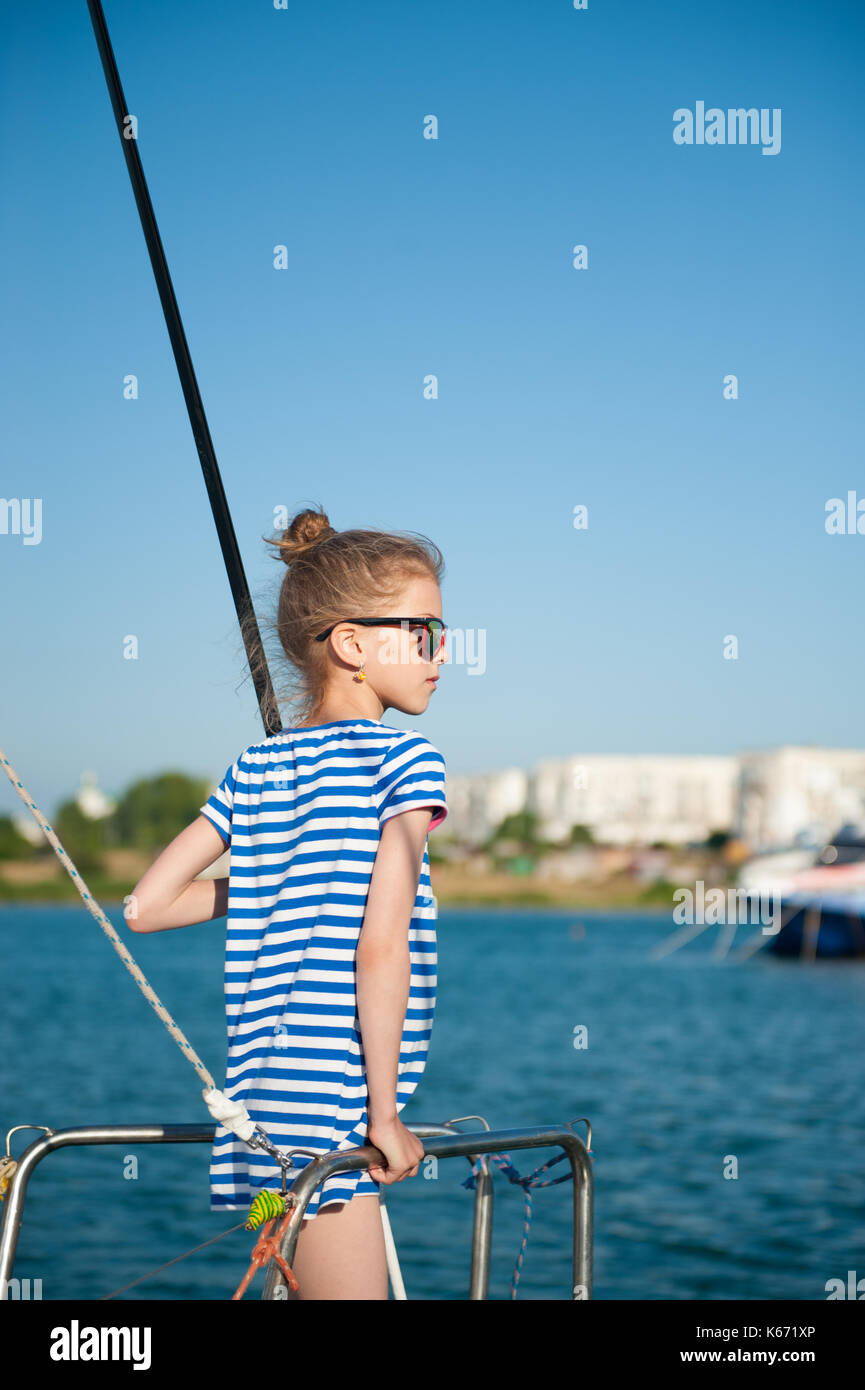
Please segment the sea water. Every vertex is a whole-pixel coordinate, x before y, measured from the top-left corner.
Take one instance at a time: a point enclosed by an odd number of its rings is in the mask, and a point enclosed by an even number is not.
[[[441,909],[438,919],[440,981],[427,1070],[402,1119],[432,1123],[477,1113],[498,1129],[558,1124],[586,1115],[593,1124],[596,1299],[826,1299],[826,1282],[865,1270],[865,1085],[865,962],[800,963],[758,954],[743,962],[713,959],[716,928],[657,962],[651,949],[676,929],[670,916],[535,909]],[[198,1079],[83,906],[0,906],[2,979],[0,1125],[34,1123],[58,1128],[95,1123],[208,1123]],[[241,1221],[243,1212],[209,1212],[209,1143],[67,1148],[45,1158],[30,1182],[14,1274],[51,1298],[96,1299]],[[468,1293],[473,1193],[462,1185],[471,1170],[466,1157],[422,1163],[418,1176],[384,1189],[408,1298],[462,1301]],[[154,987],[218,1081],[224,1081],[223,920],[149,936],[129,934],[118,906],[108,912]],[[568,1299],[571,1286],[572,1185],[533,1188],[531,1227],[518,1287],[518,1299]],[[245,1271],[254,1237],[240,1230],[123,1295],[122,1299],[229,1299]],[[492,1162],[495,1190],[490,1299],[508,1299],[525,1218],[525,1194]],[[509,1153],[521,1175],[557,1154],[549,1149]],[[552,1179],[570,1170],[565,1160],[541,1176]],[[261,1297],[260,1273],[246,1296]]]

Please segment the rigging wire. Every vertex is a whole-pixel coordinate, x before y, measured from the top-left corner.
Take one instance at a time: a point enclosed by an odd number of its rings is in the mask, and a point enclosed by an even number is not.
[[[128,1284],[102,1297],[100,1301],[107,1301],[154,1276],[173,1265],[185,1259],[212,1244],[245,1227],[246,1222],[244,1221],[215,1236],[178,1256],[132,1281]]]
[[[264,650],[199,388],[138,150],[137,125],[126,104],[102,6],[99,0],[87,1],[117,127],[155,279],[199,457],[253,680],[266,736],[280,732],[281,723]]]

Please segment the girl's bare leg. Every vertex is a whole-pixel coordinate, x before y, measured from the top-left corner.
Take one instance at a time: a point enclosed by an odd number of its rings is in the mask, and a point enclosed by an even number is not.
[[[388,1284],[386,1257],[378,1194],[363,1194],[343,1203],[322,1207],[314,1218],[302,1222],[292,1268],[299,1285],[299,1294],[287,1293],[291,1300],[388,1300]]]

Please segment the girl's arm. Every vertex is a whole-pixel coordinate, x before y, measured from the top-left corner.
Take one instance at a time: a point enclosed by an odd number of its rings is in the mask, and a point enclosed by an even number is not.
[[[396,1099],[399,1055],[410,987],[410,953],[408,931],[417,895],[427,832],[434,808],[420,808],[394,815],[384,821],[371,877],[363,923],[356,953],[356,989],[358,1016],[366,1067],[370,1124],[386,1123],[397,1118]]]
[[[177,928],[226,915],[228,898],[228,878],[210,879],[195,882],[195,877],[225,852],[227,845],[212,823],[202,814],[165,848],[136,885],[123,913],[131,931],[148,933]]]

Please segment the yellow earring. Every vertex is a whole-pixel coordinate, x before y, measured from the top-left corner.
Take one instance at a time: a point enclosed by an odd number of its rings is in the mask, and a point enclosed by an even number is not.
[[[361,665],[354,677],[355,681],[361,682],[365,680],[365,676],[363,668],[363,665]]]

